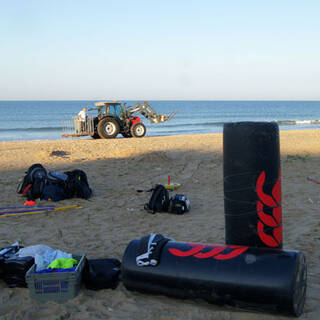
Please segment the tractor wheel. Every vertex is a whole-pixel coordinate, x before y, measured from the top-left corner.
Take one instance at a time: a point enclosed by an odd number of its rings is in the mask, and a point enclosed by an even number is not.
[[[97,130],[100,137],[106,139],[110,139],[115,138],[118,134],[120,129],[119,126],[118,122],[114,119],[112,118],[104,118],[106,119],[102,119],[98,124]]]
[[[130,132],[132,136],[138,138],[142,138],[146,133],[146,128],[144,124],[142,123],[136,123],[130,128]]]

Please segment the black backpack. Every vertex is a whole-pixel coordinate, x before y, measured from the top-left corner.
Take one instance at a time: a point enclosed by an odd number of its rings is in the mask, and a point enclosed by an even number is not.
[[[66,182],[66,192],[68,193],[68,197],[76,197],[86,199],[90,198],[92,194],[92,190],[89,186],[89,185],[86,173],[82,170],[76,169],[76,170],[64,172],[68,177],[67,181]]]
[[[153,190],[152,188],[152,193],[151,197],[149,201],[144,207],[148,212],[153,214],[156,212],[160,212],[167,211],[169,202],[169,196],[168,192],[163,185],[159,184],[157,184]]]
[[[40,164],[33,164],[26,172],[26,174],[23,179],[21,183],[20,182],[17,188],[17,193],[22,194],[22,195],[27,197],[28,200],[34,200],[41,197],[46,182],[47,176],[47,172],[45,168]]]

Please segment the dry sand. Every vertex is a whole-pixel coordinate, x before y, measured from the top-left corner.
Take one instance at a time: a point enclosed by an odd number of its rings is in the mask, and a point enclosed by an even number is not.
[[[90,201],[75,199],[58,202],[58,206],[81,204],[85,209],[0,218],[0,248],[19,240],[24,245],[44,244],[72,253],[85,252],[89,258],[112,257],[120,259],[129,241],[152,232],[159,232],[177,240],[186,241],[224,244],[222,153],[222,134],[206,134],[163,137],[147,137],[140,139],[35,141],[25,142],[0,142],[0,207],[22,205],[25,200],[15,193],[17,182],[32,163],[41,163],[49,169],[63,171],[79,168],[87,173],[94,195]],[[287,317],[282,316],[250,312],[212,305],[201,301],[188,301],[127,291],[121,283],[116,290],[89,291],[83,288],[76,298],[63,304],[53,302],[41,303],[30,299],[28,289],[21,288],[13,289],[7,288],[4,282],[0,281],[0,319],[173,319],[283,319]],[[320,319],[320,313],[320,211],[320,186],[307,180],[308,175],[320,179],[320,130],[281,132],[281,152],[284,234],[284,248],[301,250],[306,254],[308,262],[308,287],[305,311],[300,319]],[[181,216],[162,213],[151,215],[142,209],[149,198],[149,193],[137,193],[135,189],[147,189],[156,183],[166,183],[168,175],[181,184],[180,192],[186,195],[191,200],[192,212]]]

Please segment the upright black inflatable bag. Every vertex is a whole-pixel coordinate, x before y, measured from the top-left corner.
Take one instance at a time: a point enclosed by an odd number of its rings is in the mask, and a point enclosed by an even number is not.
[[[238,122],[225,124],[223,134],[223,158],[225,223],[226,243],[236,245],[245,245],[259,247],[282,248],[282,218],[281,195],[280,151],[279,138],[279,129],[277,123],[273,122]]]
[[[137,239],[130,242],[125,251],[122,261],[122,280],[127,289],[182,298],[197,299],[201,298],[216,304],[223,304],[263,311],[275,312],[299,316],[303,312],[306,290],[306,264],[304,255],[300,252],[275,249],[240,246],[198,244],[172,241],[168,241],[162,249],[158,266],[137,266],[136,257],[141,241]]]

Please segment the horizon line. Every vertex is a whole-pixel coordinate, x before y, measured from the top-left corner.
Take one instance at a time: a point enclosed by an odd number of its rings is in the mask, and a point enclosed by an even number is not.
[[[316,101],[314,102],[320,101],[320,98],[310,99],[297,98],[293,99],[258,99],[254,98],[252,99],[0,99],[0,102],[5,101],[3,102],[12,101],[113,101],[117,102],[124,101]]]

